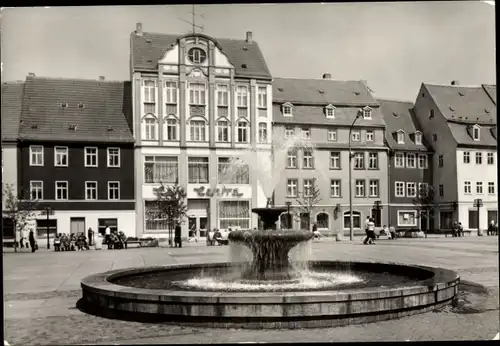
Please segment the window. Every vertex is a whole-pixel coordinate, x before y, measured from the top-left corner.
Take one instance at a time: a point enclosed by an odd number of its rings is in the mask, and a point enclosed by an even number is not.
[[[361,153],[357,152],[359,153],[354,153],[354,169],[364,169],[364,153]]]
[[[178,124],[177,119],[171,116],[165,120],[165,127],[164,140],[169,141],[176,141],[179,139],[177,138]]]
[[[286,126],[285,129],[285,136],[284,134],[285,139],[289,139],[294,137],[294,133],[295,131],[293,127]]]
[[[250,202],[241,200],[234,200],[232,201],[219,201],[219,228],[224,229],[239,227],[242,229],[250,229]]]
[[[43,150],[43,146],[31,146],[29,147],[30,153],[30,166],[43,166],[44,162]]]
[[[206,94],[206,90],[205,84],[199,83],[190,83],[189,86],[189,93],[190,97],[189,101],[191,105],[205,105]]]
[[[290,104],[286,104],[282,106],[282,108],[283,116],[287,116],[291,117],[293,115],[292,112],[292,105]]]
[[[354,141],[359,142],[360,140],[360,130],[352,130],[351,135],[351,140]]]
[[[488,182],[488,194],[492,194],[491,195],[495,194],[495,182]]]
[[[439,186],[439,196],[442,197],[444,196],[444,186],[445,185],[441,184]]]
[[[97,148],[95,147],[86,147],[85,150],[85,167],[98,167],[98,155]]]
[[[188,59],[194,64],[202,64],[206,59],[207,55],[205,51],[199,48],[195,47],[188,50]]]
[[[407,191],[407,197],[416,197],[417,193],[416,188],[416,183],[414,182],[408,182],[406,183]]]
[[[341,198],[341,181],[339,180],[331,180],[330,189],[331,193],[331,197]]]
[[[57,147],[57,145],[54,149],[54,165],[57,167],[67,167],[68,165],[68,147]]]
[[[337,139],[337,130],[333,129],[329,129],[328,132],[328,140],[331,141],[336,141]]]
[[[144,139],[147,140],[156,140],[157,138],[157,120],[153,116],[149,115],[143,119],[144,128]]]
[[[220,106],[228,106],[229,94],[229,90],[227,85],[217,85],[217,105]]]
[[[304,179],[303,184],[303,197],[312,197],[313,193],[314,181],[313,179]]]
[[[263,86],[259,86],[257,92],[257,104],[258,108],[267,108],[267,87]]]
[[[468,223],[468,228],[471,229],[476,229],[478,228],[478,224],[477,220],[478,218],[478,214],[477,209],[473,210],[469,210],[468,213],[469,222]]]
[[[237,86],[236,92],[237,96],[237,107],[241,107],[246,108],[248,105],[248,88],[245,86]]]
[[[405,195],[404,186],[405,188],[405,183],[403,182],[395,182],[395,197],[404,197]]]
[[[370,180],[369,183],[369,196],[372,197],[379,197],[379,180]]]
[[[219,120],[217,123],[217,141],[220,142],[228,142],[229,140],[229,125],[228,121],[224,120]]]
[[[404,211],[398,210],[398,226],[408,226],[413,227],[417,226],[417,212],[415,211]]]
[[[341,169],[340,160],[340,152],[330,152],[330,169]]]
[[[416,168],[416,155],[413,153],[407,153],[406,156],[406,164],[407,168]]]
[[[156,201],[145,201],[145,229],[149,231],[165,230],[168,229],[168,222],[166,218],[160,218],[159,210]]]
[[[463,152],[463,163],[469,164],[470,162],[470,152]]]
[[[85,199],[88,200],[97,200],[97,182],[93,181],[94,182],[85,182]]]
[[[329,227],[329,216],[327,213],[321,212],[316,215],[316,220],[318,229],[328,229]]]
[[[268,141],[267,123],[261,122],[260,124],[259,122],[258,133],[259,143],[267,143]]]
[[[355,197],[365,197],[365,181],[363,180],[356,180],[355,183]]]
[[[360,229],[361,227],[361,213],[357,211],[353,211],[352,217],[353,221],[353,229]],[[349,211],[345,211],[344,214],[343,221],[344,219],[344,227],[345,229],[349,229],[350,227],[350,213]]]
[[[165,102],[167,104],[177,104],[177,86],[176,82],[168,81],[165,84],[165,97],[166,95]]]
[[[247,143],[248,141],[248,130],[247,123],[244,121],[239,121],[237,127],[237,142],[242,143]]]
[[[298,193],[297,189],[298,181],[297,179],[288,179],[287,182],[287,197],[297,197]]]
[[[368,169],[378,169],[378,153],[374,152],[370,152],[368,155],[368,159],[369,166],[368,164]]]
[[[57,200],[67,200],[68,198],[68,182],[66,181],[56,181],[55,184],[56,189],[55,198]]]
[[[334,118],[335,116],[335,111],[333,106],[329,105],[330,106],[325,107],[325,113],[327,118]]]
[[[120,148],[108,148],[107,151],[107,157],[108,167],[120,167]]]
[[[480,127],[478,125],[474,125],[473,128],[473,139],[477,141],[480,140]]]
[[[116,181],[109,181],[108,184],[108,199],[111,200],[119,200],[120,198],[120,182]]]
[[[398,131],[397,134],[397,143],[400,144],[404,144],[405,140],[404,142],[404,134],[406,134],[402,131]]]
[[[443,167],[444,163],[443,155],[439,155],[438,160],[438,167]]]
[[[302,128],[301,131],[301,138],[304,139],[310,139],[311,137],[310,129],[308,128]]]
[[[475,158],[476,164],[482,164],[482,152],[476,152],[475,154]]]
[[[464,181],[464,192],[465,194],[469,194],[473,193],[471,191],[471,182],[469,181]]]
[[[365,107],[363,110],[363,118],[366,119],[371,119],[372,115],[371,116],[372,110],[370,107]]]
[[[201,120],[191,120],[190,123],[190,140],[193,141],[198,142],[202,142],[206,141],[206,135],[205,122]]]
[[[287,156],[287,168],[297,168],[297,151],[296,149],[292,149],[288,151]]]
[[[31,200],[35,201],[36,200],[42,200],[43,198],[43,181],[30,181],[30,194]]]
[[[418,186],[418,196],[422,198],[427,197],[428,193],[428,184],[426,183],[419,183]]]
[[[418,132],[416,133],[415,134],[415,144],[418,145],[422,145],[422,134]]]
[[[365,140],[368,141],[374,141],[374,131],[372,130],[367,130],[365,136]]]
[[[144,80],[144,90],[143,88],[144,96],[144,114],[155,114],[156,112],[156,81],[152,80]]]
[[[494,153],[489,152],[488,154],[487,152],[487,164],[489,165],[493,165],[494,163]]]
[[[303,168],[312,169],[314,168],[314,164],[313,153],[311,150],[304,150],[303,157]]]
[[[237,158],[230,159],[229,157],[218,157],[218,184],[249,184],[250,177],[249,172],[249,168],[247,164],[241,164]],[[239,164],[235,164],[236,161]]]
[[[483,194],[483,183],[481,182],[476,182],[476,193],[479,194]]]
[[[418,167],[421,169],[426,169],[428,168],[428,164],[427,155],[419,155],[418,160]]]
[[[209,183],[209,157],[188,157],[188,183]]]
[[[395,167],[398,168],[404,168],[404,154],[402,153],[396,153],[394,158],[395,162]]]
[[[177,157],[161,156],[145,156],[144,162],[145,176],[145,183],[174,183],[178,182],[178,164]]]
[[[443,229],[451,229],[453,221],[453,212],[451,211],[441,211],[440,214],[440,228]]]

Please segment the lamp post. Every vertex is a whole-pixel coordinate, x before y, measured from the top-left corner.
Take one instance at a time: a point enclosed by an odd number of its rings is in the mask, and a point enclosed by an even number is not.
[[[362,115],[363,114],[359,113],[356,116],[349,129],[349,137],[348,141],[349,151],[349,199],[350,223],[349,227],[350,231],[350,241],[353,241],[354,236],[353,231],[353,217],[352,196],[352,157],[353,157],[351,149],[351,143],[352,139],[351,137],[353,128],[356,122]]]
[[[476,199],[474,200],[474,204],[473,206],[477,208],[477,221],[478,235],[480,231],[480,209],[483,205],[483,200],[481,199]]]
[[[44,210],[46,214],[47,218],[47,227],[46,231],[47,235],[47,250],[51,249],[50,248],[50,244],[49,233],[50,232],[49,227],[49,217],[54,214],[54,211],[49,207],[45,207]]]
[[[290,201],[286,201],[286,203],[285,203],[287,207],[287,228],[289,231],[290,227],[291,220],[290,215],[290,209],[291,203]]]

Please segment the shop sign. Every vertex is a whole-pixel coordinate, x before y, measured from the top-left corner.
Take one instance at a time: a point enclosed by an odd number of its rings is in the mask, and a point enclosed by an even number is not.
[[[228,188],[224,187],[220,188],[205,188],[204,186],[200,186],[202,187],[192,189],[197,193],[198,197],[215,197],[213,196],[220,197],[242,197],[243,195],[244,194],[239,192],[238,188]]]

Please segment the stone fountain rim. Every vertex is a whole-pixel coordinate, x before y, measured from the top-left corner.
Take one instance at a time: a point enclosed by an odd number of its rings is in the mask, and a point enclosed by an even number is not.
[[[128,299],[136,299],[144,301],[158,301],[165,302],[207,304],[221,303],[238,304],[267,304],[271,303],[286,304],[318,302],[336,302],[377,299],[417,295],[422,293],[437,292],[458,284],[460,278],[456,272],[447,269],[415,265],[409,265],[395,262],[357,261],[310,261],[317,265],[346,264],[371,265],[375,264],[379,265],[409,267],[432,272],[434,277],[420,281],[416,284],[404,287],[396,286],[383,288],[379,287],[355,288],[338,291],[329,289],[317,291],[288,291],[284,292],[268,291],[247,292],[163,290],[138,288],[114,284],[110,281],[118,277],[152,272],[185,269],[198,269],[210,267],[226,267],[234,264],[226,262],[203,264],[191,264],[139,267],[126,268],[113,270],[88,276],[81,280],[81,285],[83,292],[87,291],[100,296]]]

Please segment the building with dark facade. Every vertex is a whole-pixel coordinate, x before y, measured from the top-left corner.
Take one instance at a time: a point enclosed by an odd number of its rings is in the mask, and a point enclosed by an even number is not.
[[[423,134],[412,110],[413,104],[409,102],[379,100],[386,125],[385,142],[389,149],[388,167],[389,205],[388,209],[389,219],[389,225],[398,228],[418,228],[424,230],[434,229],[432,209],[428,205],[425,195],[432,196],[432,192],[429,192],[429,187],[432,187],[432,152],[429,147],[427,139]]]
[[[36,220],[37,235],[45,238],[47,226],[53,233],[75,233],[85,231],[89,228],[103,232],[107,226],[123,231],[129,236],[135,236],[134,171],[134,142],[131,130],[132,123],[131,114],[130,83],[99,80],[84,80],[36,77],[31,75],[26,78],[24,85],[20,123],[17,168],[17,182],[19,190],[29,190],[32,200],[37,200],[39,209],[51,208],[54,212],[48,221],[44,215],[39,215]]]

